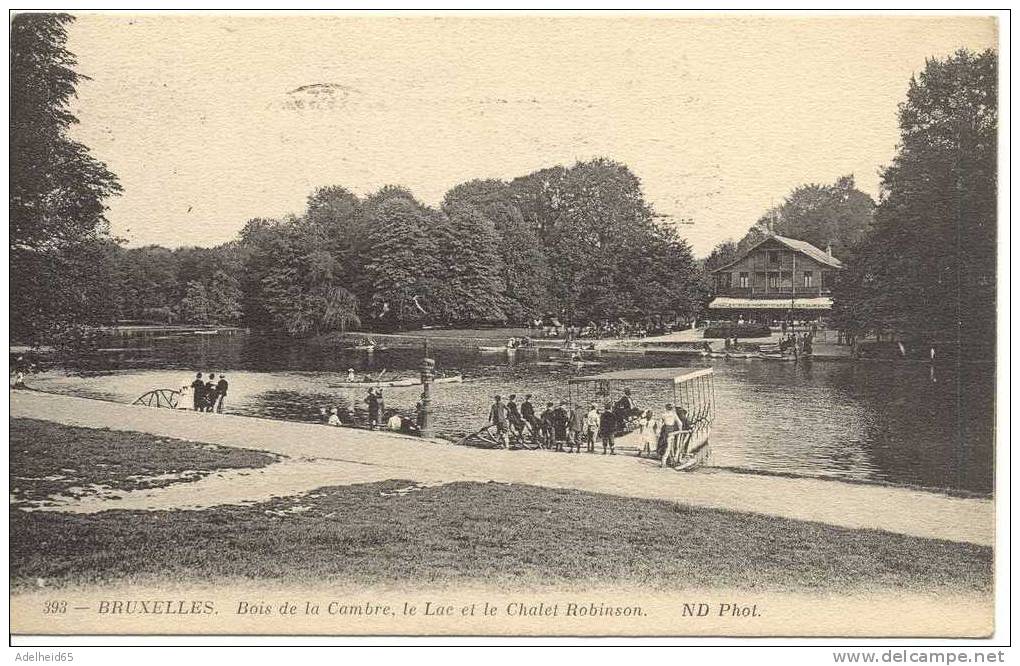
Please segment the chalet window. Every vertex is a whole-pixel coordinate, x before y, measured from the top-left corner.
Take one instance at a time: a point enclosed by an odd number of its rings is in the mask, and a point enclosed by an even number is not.
[[[731,286],[732,274],[728,272],[723,273],[719,273],[717,277],[718,281],[718,289],[722,290],[727,289]]]
[[[804,271],[803,276],[803,287],[810,287],[814,286],[813,281],[813,271]]]
[[[780,285],[780,273],[776,272],[772,272],[768,274],[768,287],[772,289],[778,289]]]
[[[822,281],[822,287],[827,289],[832,287],[833,279],[834,275],[833,271],[822,271],[821,277]]]
[[[776,250],[772,250],[767,252],[769,265],[780,265],[780,252]]]
[[[749,287],[749,274],[746,272],[741,272],[739,275],[739,285],[741,288],[745,288]]]

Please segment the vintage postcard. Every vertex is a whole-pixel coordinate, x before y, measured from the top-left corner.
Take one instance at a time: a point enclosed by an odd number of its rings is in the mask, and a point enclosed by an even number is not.
[[[999,17],[986,15],[615,12],[24,12],[10,14],[10,393],[9,542],[11,640],[68,635],[799,637],[987,638],[995,630],[996,559],[996,417],[1009,418],[996,393],[999,133]]]

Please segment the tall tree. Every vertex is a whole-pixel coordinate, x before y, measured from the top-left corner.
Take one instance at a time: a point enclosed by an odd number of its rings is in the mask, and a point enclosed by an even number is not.
[[[502,267],[498,250],[499,238],[493,222],[470,204],[452,204],[443,211],[434,213],[432,229],[435,236],[439,258],[437,274],[433,276],[426,300],[430,314],[447,323],[504,322],[506,318],[504,307],[506,303],[501,279]]]
[[[927,340],[959,343],[964,340],[989,345],[994,342],[996,285],[997,57],[991,50],[978,54],[962,50],[943,60],[929,59],[924,70],[910,81],[907,98],[899,107],[900,146],[892,164],[882,174],[882,199],[875,216],[873,233],[861,243],[837,291],[837,302],[865,326],[890,328]]]
[[[470,181],[456,186],[446,193],[443,202],[444,211],[456,205],[472,206],[491,222],[496,232],[495,244],[499,255],[501,271],[501,290],[505,298],[503,308],[508,319],[514,322],[521,322],[539,317],[551,310],[558,311],[549,294],[550,271],[544,248],[536,227],[525,220],[513,191],[508,184],[498,179]]]
[[[805,241],[821,249],[831,245],[833,254],[840,258],[847,256],[853,246],[862,240],[871,225],[875,207],[875,203],[869,195],[857,189],[853,175],[845,175],[830,185],[810,184],[796,187],[780,205],[771,209],[762,216],[737,245],[735,253],[738,257],[770,233]]]
[[[66,14],[23,13],[14,15],[11,25],[11,110],[10,133],[11,178],[10,209],[11,330],[14,337],[29,343],[71,342],[79,338],[88,324],[98,323],[103,314],[93,299],[84,298],[97,273],[81,258],[101,251],[99,243],[107,233],[104,199],[121,191],[114,175],[80,143],[68,138],[69,127],[78,121],[68,109],[79,82],[86,78],[75,71],[76,57],[64,47],[67,39],[66,26],[74,19]]]
[[[366,246],[363,255],[363,273],[360,280],[359,293],[368,295],[368,302],[364,304],[367,320],[379,325],[408,325],[426,321],[427,314],[421,299],[427,298],[431,278],[438,274],[435,238],[429,234],[429,210],[411,198],[399,194],[392,197],[370,202],[368,207]]]

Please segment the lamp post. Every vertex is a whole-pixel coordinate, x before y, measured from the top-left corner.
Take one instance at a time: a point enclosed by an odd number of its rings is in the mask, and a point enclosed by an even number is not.
[[[428,438],[432,437],[431,390],[432,381],[434,377],[435,360],[429,357],[428,341],[426,337],[423,344],[423,358],[421,368],[421,381],[422,385],[421,406],[417,415],[419,432],[420,436]]]

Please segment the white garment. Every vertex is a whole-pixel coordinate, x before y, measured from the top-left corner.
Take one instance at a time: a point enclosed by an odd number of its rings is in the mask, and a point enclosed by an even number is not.
[[[680,429],[682,424],[675,410],[671,409],[663,412],[660,417],[660,422],[663,427],[671,426]]]
[[[337,414],[333,413],[335,414],[331,414],[328,420],[328,425],[333,426],[341,426],[342,424]]]
[[[387,425],[388,429],[395,431],[401,430],[402,424],[402,418],[398,415],[392,415],[387,421]]]

